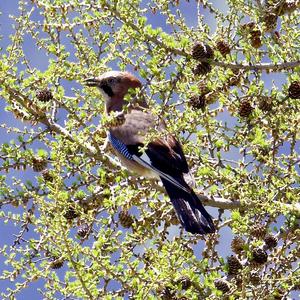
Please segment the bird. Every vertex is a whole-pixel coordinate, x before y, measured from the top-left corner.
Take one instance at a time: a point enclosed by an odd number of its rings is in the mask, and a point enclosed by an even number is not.
[[[148,106],[143,97],[132,100],[133,104],[125,97],[128,93],[130,89],[141,89],[142,85],[141,81],[131,73],[123,71],[107,71],[99,76],[86,78],[84,82],[87,87],[96,87],[100,90],[105,102],[105,111],[107,115],[114,114],[123,115],[123,121],[109,127],[108,133],[108,139],[116,155],[127,169],[141,176],[160,179],[172,203],[180,222],[186,231],[195,234],[201,234],[203,235],[213,233],[215,229],[212,218],[205,209],[197,195],[185,180],[185,175],[189,173],[189,168],[181,145],[174,135],[167,132],[165,121],[152,114]],[[145,140],[147,135],[151,130],[157,132],[157,136],[148,141]]]

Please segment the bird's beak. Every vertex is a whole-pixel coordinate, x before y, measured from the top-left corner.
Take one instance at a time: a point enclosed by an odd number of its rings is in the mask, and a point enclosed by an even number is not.
[[[87,86],[91,87],[95,87],[100,85],[100,80],[98,78],[92,77],[90,78],[84,79],[84,84]]]

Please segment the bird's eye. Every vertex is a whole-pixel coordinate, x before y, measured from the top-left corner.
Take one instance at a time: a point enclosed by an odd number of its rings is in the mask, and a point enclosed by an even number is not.
[[[114,78],[109,78],[107,82],[108,82],[108,84],[112,85],[116,83],[116,79]]]
[[[116,84],[121,82],[121,78],[119,77],[111,77],[113,78],[109,78],[108,81],[109,84]]]

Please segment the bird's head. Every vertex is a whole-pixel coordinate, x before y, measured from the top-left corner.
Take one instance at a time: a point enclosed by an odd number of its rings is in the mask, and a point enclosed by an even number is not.
[[[127,72],[115,71],[110,71],[105,73],[98,77],[89,78],[85,79],[85,85],[93,87],[98,87],[102,94],[106,100],[115,99],[123,99],[126,94],[130,88],[136,88],[141,87],[141,82],[133,75]]]

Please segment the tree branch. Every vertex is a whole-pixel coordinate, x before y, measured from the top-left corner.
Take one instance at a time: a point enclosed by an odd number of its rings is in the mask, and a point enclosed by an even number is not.
[[[40,122],[47,126],[51,131],[55,132],[64,136],[71,141],[80,145],[81,147],[87,155],[96,159],[103,162],[109,169],[113,169],[117,166],[118,168],[123,166],[119,162],[109,155],[100,151],[88,143],[79,140],[63,127],[53,121],[50,116],[49,119],[45,112],[41,111],[37,105],[33,105],[32,101],[20,92],[5,85],[9,93],[10,97],[13,97],[16,102],[28,109],[33,116],[37,117],[39,122]],[[232,200],[219,197],[208,196],[198,193],[199,199],[206,205],[213,207],[232,210],[233,209],[243,209],[244,205],[238,200]],[[300,216],[300,205],[287,204],[281,203],[280,206],[282,209],[286,209],[295,214]],[[153,187],[161,192],[165,193],[165,189],[153,181]],[[247,207],[253,207],[253,205],[247,203]],[[3,80],[1,83],[3,84]]]
[[[255,65],[243,64],[237,63],[237,64],[221,62],[221,61],[214,60],[203,58],[198,61],[205,62],[209,62],[211,65],[229,69],[238,70],[242,69],[247,71],[248,70],[252,70],[256,71],[260,70],[277,71],[284,69],[288,69],[293,68],[300,66],[300,60],[291,62],[286,62],[275,64],[267,63],[253,64]],[[182,56],[191,59],[191,55],[185,51],[180,49],[172,48],[168,46],[157,38],[157,37],[149,35],[142,30],[136,25],[121,15],[121,13],[114,7],[106,3],[105,8],[109,10],[113,14],[117,20],[143,35],[149,41],[150,41],[159,47],[165,49],[166,51],[176,55]]]

